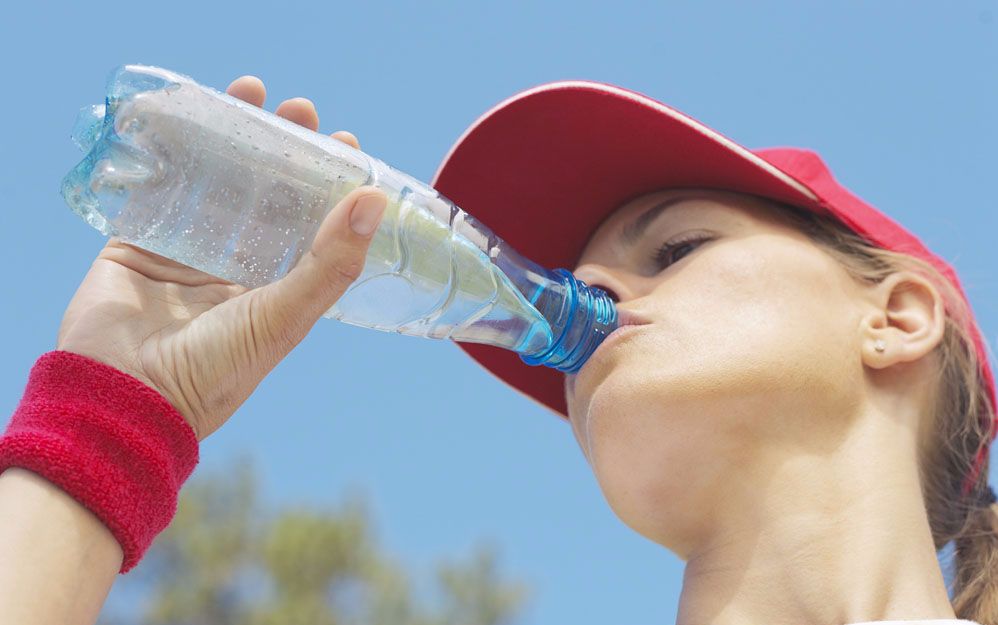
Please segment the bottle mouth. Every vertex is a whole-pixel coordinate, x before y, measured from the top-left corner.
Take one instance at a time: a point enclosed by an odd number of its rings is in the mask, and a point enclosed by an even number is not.
[[[607,336],[618,327],[618,316],[615,304],[606,292],[601,289],[588,286],[566,269],[555,269],[554,273],[565,290],[564,303],[556,319],[549,319],[554,339],[546,349],[534,355],[521,355],[521,359],[528,365],[543,365],[567,373],[574,373],[578,371]]]

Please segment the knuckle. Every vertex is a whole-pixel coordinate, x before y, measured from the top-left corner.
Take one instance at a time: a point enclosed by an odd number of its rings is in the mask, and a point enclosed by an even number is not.
[[[354,259],[348,260],[338,260],[331,263],[327,264],[327,282],[331,288],[337,291],[343,291],[359,278],[363,271],[364,263],[363,259],[360,260]]]
[[[308,328],[298,314],[289,318],[287,322],[278,329],[275,338],[275,343],[272,350],[273,354],[272,360],[277,361],[289,352],[302,341],[307,334]]]
[[[251,328],[254,336],[254,348],[256,362],[269,362],[280,358],[303,339],[307,331],[301,318],[301,311],[289,303],[276,300],[271,300],[267,306],[259,306],[257,315],[258,323],[255,328]]]

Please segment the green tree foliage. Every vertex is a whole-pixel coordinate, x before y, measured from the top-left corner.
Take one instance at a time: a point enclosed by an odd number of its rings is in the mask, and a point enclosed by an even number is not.
[[[497,570],[497,549],[481,544],[467,561],[441,563],[438,567],[436,601],[419,601],[405,569],[380,552],[371,535],[371,525],[363,500],[354,495],[336,510],[298,508],[261,512],[252,463],[242,459],[222,475],[199,475],[183,488],[176,516],[169,528],[160,535],[141,564],[118,584],[142,587],[147,598],[128,616],[101,615],[103,625],[511,625],[529,591],[522,583],[503,581]]]

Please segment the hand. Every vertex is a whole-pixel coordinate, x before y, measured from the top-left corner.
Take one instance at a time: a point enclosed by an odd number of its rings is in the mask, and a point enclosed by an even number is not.
[[[367,250],[386,203],[384,193],[371,187],[361,187],[348,194],[325,218],[310,249],[284,278],[253,291],[112,238],[103,248],[67,308],[58,334],[57,349],[78,353],[109,364],[133,376],[160,392],[185,417],[200,441],[220,427],[248,397],[262,379],[302,340],[319,317],[330,308],[362,271]],[[296,98],[282,102],[275,113],[315,131],[320,123],[314,107],[308,99]],[[227,93],[262,108],[266,94],[262,81],[248,75],[231,82]],[[359,149],[356,137],[342,130],[330,135]]]

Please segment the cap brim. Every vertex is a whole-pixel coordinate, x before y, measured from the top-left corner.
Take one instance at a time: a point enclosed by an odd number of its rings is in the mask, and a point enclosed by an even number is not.
[[[484,114],[459,138],[441,164],[431,185],[486,225],[525,256],[549,268],[573,268],[591,234],[607,216],[624,203],[643,194],[667,188],[690,187],[716,188],[768,197],[823,213],[827,212],[811,190],[764,159],[690,117],[646,96],[618,87],[590,81],[564,81],[542,85],[510,97]],[[499,378],[562,416],[567,417],[562,373],[546,368],[528,366],[513,352],[485,345],[460,343],[460,347]]]

